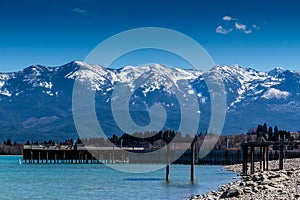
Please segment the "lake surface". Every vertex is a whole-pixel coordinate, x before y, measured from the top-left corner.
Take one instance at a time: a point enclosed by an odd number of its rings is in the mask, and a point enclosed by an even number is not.
[[[97,199],[153,199],[176,199],[180,200],[198,194],[203,194],[211,190],[216,190],[219,186],[232,181],[237,174],[225,170],[220,166],[195,166],[195,183],[193,184],[189,181],[190,177],[190,165],[170,165],[170,180],[167,184],[165,180],[165,169],[163,169],[148,173],[128,173],[115,170],[105,165],[99,164],[23,164],[19,165],[18,160],[23,158],[20,156],[0,156],[0,199],[82,199],[86,200]],[[147,167],[147,165],[131,165],[134,167]],[[124,164],[128,167],[132,166],[129,164]]]

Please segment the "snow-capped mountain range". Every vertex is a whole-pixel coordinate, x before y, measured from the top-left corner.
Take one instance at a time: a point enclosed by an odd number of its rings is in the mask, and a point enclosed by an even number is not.
[[[206,131],[210,118],[210,95],[203,77],[216,77],[222,81],[226,90],[227,110],[223,134],[229,134],[246,133],[250,127],[256,127],[258,123],[267,123],[272,126],[278,125],[280,129],[286,129],[292,131],[300,130],[298,122],[300,118],[300,72],[292,71],[281,68],[276,68],[268,72],[261,72],[236,65],[232,66],[216,66],[208,72],[203,72],[193,69],[187,69],[171,68],[157,64],[136,67],[128,66],[118,69],[109,69],[96,65],[92,65],[79,61],[75,61],[59,67],[49,67],[38,65],[31,66],[17,72],[0,74],[0,128],[2,137],[16,140],[39,139],[37,140],[54,139],[60,140],[77,137],[72,112],[72,93],[75,80],[87,83],[89,89],[95,91],[96,95],[95,99],[97,116],[102,128],[108,136],[122,133],[112,116],[111,105],[114,89],[118,83],[127,84],[131,89],[132,94],[128,105],[132,119],[139,125],[144,126],[149,123],[149,109],[153,104],[158,103],[164,107],[168,117],[166,121],[165,128],[177,129],[180,121],[180,107],[174,89],[184,86],[188,95],[195,95],[199,104],[200,122],[198,131]],[[144,81],[136,88],[134,81],[145,75]]]

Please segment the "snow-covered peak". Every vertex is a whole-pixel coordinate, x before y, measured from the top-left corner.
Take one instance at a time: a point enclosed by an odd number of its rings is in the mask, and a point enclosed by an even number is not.
[[[272,76],[277,77],[283,73],[287,71],[287,70],[281,67],[277,67],[273,69],[268,72],[269,75]]]
[[[150,73],[154,75],[153,79],[155,78],[159,79],[162,77],[166,77],[173,81],[173,82],[177,82],[179,80],[193,80],[200,76],[202,72],[195,70],[187,70],[179,68],[173,68],[158,64],[148,64],[150,65],[136,66],[127,66],[119,70],[118,76],[120,81],[123,82],[127,82],[133,79],[135,79],[143,74],[148,74]]]
[[[150,87],[155,88],[169,88],[175,84],[175,86],[185,83],[190,84],[198,78],[204,73],[196,69],[191,69],[173,68],[159,64],[153,64],[138,66],[128,66],[118,69],[109,69],[96,64],[94,65],[86,63],[82,61],[74,61],[59,67],[47,67],[39,65],[33,65],[23,70],[14,73],[0,74],[0,90],[8,80],[14,77],[18,77],[23,79],[23,81],[28,83],[35,87],[42,87],[48,90],[52,90],[54,84],[52,81],[52,76],[60,76],[63,78],[77,80],[89,83],[92,89],[99,90],[113,90],[115,86],[118,82],[125,83],[132,83],[144,74],[147,79],[144,88]],[[283,79],[277,76],[277,74],[285,72],[286,70],[282,68],[276,68],[268,72],[259,72],[250,68],[245,68],[236,64],[231,66],[226,66],[218,65],[212,68],[209,72],[204,72],[210,76],[222,81],[227,88],[228,93],[233,93],[234,95],[230,100],[232,105],[242,101],[244,98],[249,97],[257,98],[258,95],[263,95],[265,91],[267,91],[274,86],[280,84]],[[269,91],[274,93],[274,90]]]
[[[90,66],[90,65],[82,61],[77,60],[72,62],[74,64],[76,64],[82,66]]]

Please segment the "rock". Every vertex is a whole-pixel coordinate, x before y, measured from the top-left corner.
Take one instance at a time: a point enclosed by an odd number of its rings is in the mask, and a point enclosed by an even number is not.
[[[214,200],[216,198],[212,195],[207,195],[207,199],[210,200]]]
[[[221,195],[221,198],[225,198],[238,197],[240,195],[244,195],[244,194],[243,190],[242,190],[236,186],[233,186],[230,188],[225,192]]]
[[[251,193],[252,192],[252,188],[248,187],[246,187],[242,190],[246,193]]]
[[[262,188],[263,190],[267,190],[272,191],[276,189],[277,188],[273,188],[273,187],[268,185],[264,185]]]
[[[270,180],[265,180],[261,182],[260,181],[260,185],[268,185],[272,183]]]
[[[260,175],[256,174],[254,176],[253,174],[252,180],[254,181],[258,181],[262,179],[262,177]]]
[[[247,186],[255,186],[255,183],[252,181],[246,181],[245,184]]]
[[[267,178],[269,179],[280,178],[280,175],[276,173],[271,175]],[[270,174],[271,174],[271,173],[270,172]]]
[[[282,170],[281,169],[280,174],[287,174],[287,171],[286,170]]]
[[[288,176],[292,176],[294,173],[292,171],[288,171],[287,174]]]
[[[259,191],[257,187],[253,187],[253,192],[259,192]]]
[[[295,194],[294,197],[296,198],[300,198],[300,194]]]
[[[284,185],[277,183],[270,183],[270,186],[277,188],[283,188],[284,186]]]
[[[286,180],[290,178],[285,174],[280,174],[280,176],[281,178]]]
[[[284,190],[282,190],[281,194],[288,194],[288,192]]]
[[[268,177],[268,175],[267,174],[263,174],[262,177],[262,179],[267,179]]]
[[[262,189],[262,186],[260,185],[256,187],[259,191],[260,190]]]

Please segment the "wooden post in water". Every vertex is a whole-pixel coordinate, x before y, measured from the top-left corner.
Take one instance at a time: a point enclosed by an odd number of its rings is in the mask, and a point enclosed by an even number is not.
[[[57,153],[55,151],[54,160],[54,164],[58,163],[57,162]]]
[[[282,170],[283,170],[283,163],[284,151],[284,147],[283,142],[280,142],[280,152],[279,157],[280,155],[279,162],[279,169]]]
[[[81,162],[81,151],[78,151],[78,156],[77,163],[80,164]]]
[[[267,146],[266,149],[266,169],[268,172],[269,168],[269,146]]]
[[[244,144],[242,147],[243,153],[243,174],[246,175],[247,175],[247,170],[248,156],[248,146]]]
[[[39,164],[40,162],[40,150],[38,153],[38,159],[37,163]]]
[[[33,164],[33,151],[31,149],[31,155],[30,162],[29,163]]]
[[[75,163],[74,162],[74,153],[72,153],[71,160],[71,164]]]
[[[194,179],[194,173],[195,157],[195,144],[197,140],[197,136],[195,136],[195,138],[193,140],[191,144],[191,180],[193,183]]]
[[[249,173],[254,174],[254,164],[255,166],[254,159],[254,146],[251,146],[251,172]]]
[[[263,149],[263,169],[265,172],[266,168],[266,146],[264,146]]]
[[[263,162],[262,164],[263,157],[262,148],[264,147],[260,146],[260,151],[259,155],[260,159],[259,158],[260,162],[260,170],[262,170],[262,166]]]
[[[167,158],[167,162],[166,165],[167,163],[166,170],[166,181],[168,182],[170,178],[170,144],[168,144],[167,147],[167,156],[166,154]]]

